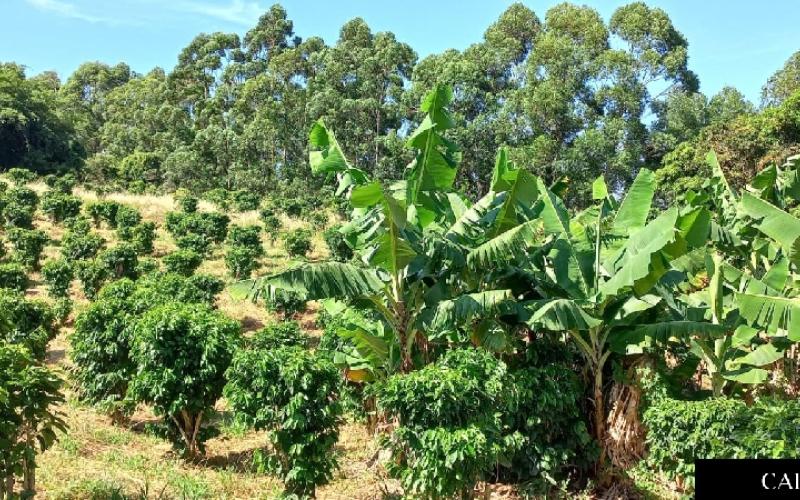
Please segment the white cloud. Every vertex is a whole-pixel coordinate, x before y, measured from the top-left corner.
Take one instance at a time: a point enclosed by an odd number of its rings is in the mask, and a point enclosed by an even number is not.
[[[228,5],[221,5],[212,3],[190,0],[172,3],[171,7],[184,12],[199,14],[229,22],[251,26],[266,9],[260,6],[258,2],[238,0],[232,0]]]
[[[27,3],[39,10],[55,14],[64,17],[82,20],[87,22],[94,23],[119,24],[119,20],[106,17],[93,15],[82,11],[75,5],[71,3],[59,0],[26,0]]]

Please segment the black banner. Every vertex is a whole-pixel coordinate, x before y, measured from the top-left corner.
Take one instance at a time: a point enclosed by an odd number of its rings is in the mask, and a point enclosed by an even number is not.
[[[703,459],[695,461],[695,499],[702,500],[726,498],[759,499],[800,498],[800,460],[786,459]]]

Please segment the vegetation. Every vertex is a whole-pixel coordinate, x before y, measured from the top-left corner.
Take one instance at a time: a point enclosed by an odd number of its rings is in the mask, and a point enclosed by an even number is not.
[[[245,35],[201,34],[180,52],[175,69],[138,74],[124,64],[85,63],[63,82],[51,73],[28,77],[20,64],[0,63],[0,401],[0,497],[31,496],[40,482],[53,498],[150,498],[151,477],[164,497],[284,497],[489,497],[510,490],[522,497],[674,497],[694,494],[694,459],[705,457],[797,458],[800,318],[799,54],[767,80],[759,106],[731,87],[706,97],[687,65],[688,43],[663,10],[632,2],[604,19],[590,7],[560,3],[541,18],[522,4],[512,4],[472,47],[418,57],[390,32],[373,33],[361,18],[346,22],[334,44],[296,36],[284,8],[273,5]],[[92,467],[109,474],[85,479]]]

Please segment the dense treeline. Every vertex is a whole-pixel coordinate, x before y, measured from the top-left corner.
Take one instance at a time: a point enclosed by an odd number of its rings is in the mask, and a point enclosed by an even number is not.
[[[402,136],[415,125],[415,105],[435,83],[454,87],[452,140],[462,147],[463,164],[457,184],[471,195],[482,193],[498,146],[507,146],[510,158],[549,181],[568,179],[581,194],[590,180],[603,173],[617,190],[625,186],[641,167],[663,168],[664,185],[677,188],[707,176],[701,159],[712,145],[734,182],[743,185],[765,161],[785,157],[794,146],[798,123],[798,99],[791,96],[798,87],[800,57],[796,53],[764,86],[763,106],[758,110],[733,88],[726,88],[710,98],[698,92],[699,80],[687,67],[688,43],[663,11],[638,2],[617,9],[607,22],[592,8],[564,3],[540,16],[521,4],[513,4],[484,32],[483,40],[461,51],[452,49],[420,59],[412,48],[388,32],[374,33],[361,18],[344,24],[337,41],[330,45],[318,37],[300,38],[282,6],[272,6],[243,37],[232,33],[201,33],[180,52],[176,66],[168,72],[160,68],[139,75],[123,63],[112,66],[97,62],[86,62],[62,82],[52,72],[26,78],[23,67],[9,62],[0,68],[0,169],[22,166],[42,173],[74,168],[89,182],[113,182],[129,190],[251,188],[263,193],[296,182],[308,188],[305,132],[319,117],[338,134],[354,165],[380,178],[400,178],[406,161]]]

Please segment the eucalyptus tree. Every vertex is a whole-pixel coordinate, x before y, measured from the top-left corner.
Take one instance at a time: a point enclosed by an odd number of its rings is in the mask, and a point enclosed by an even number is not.
[[[528,137],[511,151],[511,156],[524,166],[535,166],[548,183],[565,175],[574,187],[569,194],[582,204],[589,203],[584,194],[595,177],[604,174],[614,190],[628,183],[645,156],[647,133],[643,120],[644,113],[659,96],[651,94],[651,89],[666,87],[696,90],[697,80],[687,68],[687,42],[675,28],[664,11],[636,2],[616,10],[607,26],[595,9],[563,3],[547,11],[541,30],[533,42],[533,49],[525,65],[525,84],[508,102],[523,121]]]
[[[416,55],[410,46],[397,40],[391,32],[373,33],[363,19],[357,18],[345,23],[336,44],[312,55],[313,74],[308,79],[308,113],[313,117],[322,119],[334,129],[347,147],[353,148],[349,153],[354,166],[381,178],[396,178],[400,176],[397,165],[402,163],[402,158],[394,158],[390,153],[398,149],[402,141],[395,131],[401,127],[408,112],[403,103],[404,86],[416,61]]]

